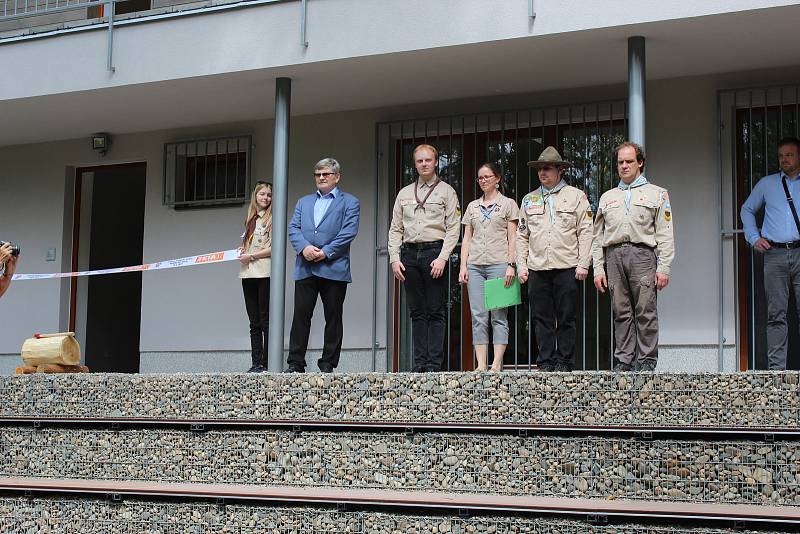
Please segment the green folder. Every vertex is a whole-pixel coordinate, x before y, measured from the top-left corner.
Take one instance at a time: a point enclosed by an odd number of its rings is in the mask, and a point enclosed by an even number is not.
[[[513,306],[521,304],[521,288],[518,278],[515,277],[511,287],[505,287],[505,278],[499,278],[486,280],[484,284],[484,302],[486,310],[491,310]]]

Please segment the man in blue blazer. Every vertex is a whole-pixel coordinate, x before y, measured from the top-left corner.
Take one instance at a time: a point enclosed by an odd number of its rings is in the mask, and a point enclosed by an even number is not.
[[[343,336],[342,313],[347,286],[352,280],[350,269],[350,245],[358,232],[360,205],[357,198],[339,189],[340,165],[334,158],[324,158],[315,165],[314,172],[317,191],[300,199],[297,204],[289,228],[289,238],[297,254],[294,275],[295,284],[294,301],[294,312],[290,336],[287,372],[304,372],[306,364],[305,359],[312,317],[318,295],[322,300],[325,319],[324,344],[322,355],[318,362],[319,370],[330,373],[338,366]]]

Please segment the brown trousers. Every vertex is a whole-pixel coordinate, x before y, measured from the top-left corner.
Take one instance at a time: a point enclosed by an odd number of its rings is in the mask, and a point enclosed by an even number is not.
[[[620,362],[631,364],[637,361],[641,363],[647,360],[657,361],[658,347],[657,290],[655,286],[655,275],[657,263],[655,249],[642,245],[626,243],[607,247],[605,252],[607,277],[611,293],[614,314],[615,356]]]

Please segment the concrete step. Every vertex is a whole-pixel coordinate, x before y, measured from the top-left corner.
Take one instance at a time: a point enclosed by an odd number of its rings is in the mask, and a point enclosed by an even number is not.
[[[748,534],[778,532],[768,528],[699,528],[681,524],[667,526],[629,523],[623,518],[610,524],[553,517],[487,516],[464,517],[454,514],[436,515],[422,509],[415,513],[390,513],[371,511],[343,511],[321,507],[289,507],[246,504],[215,504],[195,502],[167,502],[147,500],[121,500],[117,502],[90,498],[26,498],[0,498],[0,532],[85,534],[91,532],[116,533],[225,533],[248,534],[274,533],[321,534],[342,533],[367,534],[489,533],[586,534],[674,534],[686,532],[713,534]]]

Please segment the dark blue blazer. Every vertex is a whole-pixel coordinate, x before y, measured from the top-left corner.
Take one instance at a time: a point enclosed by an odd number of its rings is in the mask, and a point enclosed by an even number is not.
[[[314,207],[317,197],[316,193],[305,196],[298,200],[289,227],[289,238],[297,254],[295,268],[293,276],[294,280],[301,280],[313,276],[333,280],[351,282],[350,261],[350,245],[358,231],[360,211],[360,203],[355,196],[339,190],[337,197],[332,201],[317,227],[314,223]],[[302,250],[309,245],[317,246],[325,253],[326,259],[319,262],[309,262],[302,255]]]

